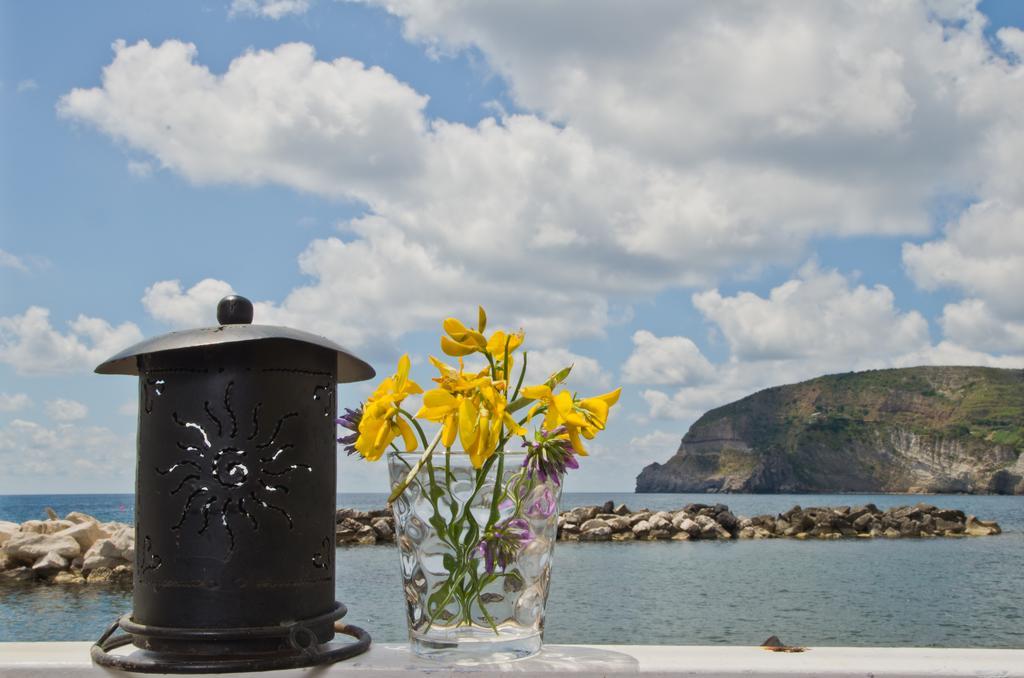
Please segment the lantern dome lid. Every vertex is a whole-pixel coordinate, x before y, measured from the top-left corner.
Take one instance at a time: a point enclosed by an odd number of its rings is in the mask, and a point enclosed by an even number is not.
[[[210,346],[265,340],[288,340],[321,347],[335,352],[337,357],[337,382],[342,383],[361,381],[373,378],[376,373],[370,365],[333,341],[310,332],[279,326],[251,324],[253,317],[253,304],[244,297],[233,295],[224,298],[218,303],[217,312],[218,326],[173,332],[145,340],[127,348],[100,364],[94,371],[99,374],[139,375],[138,357],[143,355]]]

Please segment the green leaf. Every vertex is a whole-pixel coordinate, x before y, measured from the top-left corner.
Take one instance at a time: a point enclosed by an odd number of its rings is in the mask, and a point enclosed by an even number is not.
[[[551,375],[545,383],[549,388],[554,389],[559,384],[563,382],[569,375],[574,365],[570,365]]]

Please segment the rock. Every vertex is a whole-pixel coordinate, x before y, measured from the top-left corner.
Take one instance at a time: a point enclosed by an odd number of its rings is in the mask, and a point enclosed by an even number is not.
[[[611,537],[612,541],[627,541],[634,540],[637,538],[635,534],[627,529],[625,532],[621,532],[613,533]]]
[[[891,527],[885,529],[882,534],[885,538],[899,538],[902,534],[897,530]]]
[[[391,522],[387,518],[380,517],[372,519],[371,524],[379,540],[389,542],[394,540],[394,531]]]
[[[28,532],[42,534],[53,534],[73,525],[70,521],[57,519],[59,520],[32,520],[23,522],[20,527],[21,532]]]
[[[687,532],[683,531],[679,531],[671,536],[671,540],[676,541],[687,541],[691,539],[691,536]]]
[[[87,521],[73,524],[72,526],[58,532],[53,536],[68,536],[74,538],[79,544],[83,552],[86,552],[98,539],[110,536],[94,521]]]
[[[731,533],[736,529],[738,521],[735,515],[730,510],[724,510],[716,514],[715,518],[716,522],[720,525],[727,531]]]
[[[956,523],[964,523],[967,517],[963,511],[951,509],[939,509],[932,512],[933,517]]]
[[[30,581],[36,578],[30,567],[24,566],[20,566],[0,573],[0,580],[9,581]]]
[[[652,513],[649,511],[641,511],[626,518],[631,527],[642,521],[647,521],[651,517]]]
[[[605,524],[589,529],[584,528],[579,537],[579,541],[606,541],[611,538],[612,532],[610,528]]]
[[[0,521],[0,547],[2,547],[11,536],[18,532],[20,527],[19,524],[7,521]]]
[[[81,548],[79,544],[74,538],[67,536],[59,536],[30,532],[28,533],[17,533],[7,540],[3,547],[4,551],[12,560],[29,565],[34,563],[40,558],[51,551],[64,558],[74,558],[81,554]]]
[[[617,515],[621,517],[625,517],[631,513],[628,507],[624,503],[617,506],[612,512]]]
[[[106,557],[95,554],[88,554],[84,557],[81,569],[82,572],[87,574],[92,571],[98,569],[111,569],[125,562],[119,557]]]
[[[53,508],[48,506],[43,509],[47,515],[49,519],[55,521],[60,520],[59,516]]]
[[[88,549],[84,555],[85,562],[88,562],[91,557],[99,557],[118,560],[122,559],[122,549],[117,546],[111,538],[103,538],[95,541],[93,545]]]
[[[110,578],[112,583],[127,586],[131,586],[133,582],[133,572],[130,565],[125,564],[114,567]]]
[[[614,512],[614,508],[615,508],[614,504],[610,499],[602,505],[601,510],[602,513],[610,514]]]
[[[663,540],[671,538],[672,534],[669,530],[663,529],[652,529],[648,534],[646,538],[649,540]]]
[[[652,528],[650,523],[646,520],[641,520],[632,526],[632,531],[636,536],[641,537],[648,535]]]
[[[368,521],[371,517],[369,513],[360,510],[349,508],[336,509],[336,523],[340,523],[345,519],[351,519],[360,522]]]
[[[1001,529],[995,521],[986,521],[978,520],[974,515],[967,516],[964,529],[964,533],[969,536],[980,536],[997,535],[1001,533]]]
[[[798,532],[793,535],[793,537],[797,539],[804,540],[808,539],[809,535],[805,532]]]
[[[689,534],[690,536],[695,538],[699,536],[701,532],[701,528],[699,524],[693,520],[689,519],[685,519],[680,523],[679,528],[680,530]]]
[[[963,532],[965,525],[961,522],[957,522],[948,520],[941,518],[933,518],[936,531],[951,532],[958,533]]]
[[[112,532],[109,539],[114,548],[116,548],[120,557],[128,561],[134,560],[134,552],[135,544],[134,529],[128,526],[124,526]]]
[[[87,582],[91,584],[98,583],[109,583],[112,581],[113,571],[113,567],[99,567],[87,571],[83,571],[86,575]]]
[[[700,529],[700,539],[731,539],[731,534],[727,531],[712,518],[702,514],[696,517],[695,521]]]
[[[660,530],[671,531],[674,529],[670,520],[662,514],[658,513],[652,516],[648,521],[653,530]]]
[[[612,529],[613,533],[623,533],[627,532],[632,533],[629,523],[624,517],[616,517],[606,521],[607,525]]]
[[[575,522],[581,524],[596,517],[599,512],[599,508],[595,506],[586,506],[584,507],[578,507],[572,510],[571,512],[575,518]]]
[[[366,525],[352,519],[345,519],[343,523],[336,525],[335,545],[354,544],[371,545],[377,543],[377,531],[370,525]]]
[[[52,580],[53,584],[82,584],[86,583],[86,579],[79,573],[72,571],[63,571],[55,574]]]
[[[583,523],[580,528],[582,533],[584,533],[601,528],[609,528],[609,535],[611,532],[611,528],[605,520],[598,518],[593,518]]]
[[[869,530],[870,526],[874,519],[874,515],[866,511],[853,520],[852,527],[859,532],[863,532]]]
[[[8,569],[13,566],[13,563],[7,554],[0,549],[0,572],[4,571]]]
[[[901,521],[899,531],[901,536],[906,537],[919,537],[921,530],[919,521],[911,519]]]
[[[77,524],[81,523],[90,522],[100,523],[97,519],[87,514],[75,511],[67,514],[63,519]]]
[[[754,529],[751,525],[740,528],[737,537],[740,539],[750,539],[754,537]]]
[[[37,560],[32,566],[32,570],[37,576],[46,577],[51,575],[68,567],[68,560],[54,552],[50,552]]]

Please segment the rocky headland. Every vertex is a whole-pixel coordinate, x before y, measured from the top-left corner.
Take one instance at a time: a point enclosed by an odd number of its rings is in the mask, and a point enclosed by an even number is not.
[[[1024,494],[1024,370],[971,367],[916,367],[830,375],[795,384],[770,388],[705,413],[689,429],[676,453],[667,462],[648,465],[637,477],[636,492],[863,493],[937,493]]]
[[[1001,534],[1000,525],[951,509],[943,509],[923,503],[882,510],[875,506],[795,507],[777,515],[737,516],[724,504],[689,504],[675,511],[630,510],[626,505],[609,503],[579,507],[559,513],[557,538],[562,541],[596,542],[722,540],[787,538],[802,539],[963,537]],[[135,553],[134,530],[130,524],[102,521],[83,513],[73,512],[61,519],[50,509],[47,519],[20,523],[0,521],[0,582],[32,582],[58,584],[98,584],[131,586]],[[336,512],[335,539],[337,546],[387,544],[395,542],[394,520],[389,509],[364,511],[344,507]]]

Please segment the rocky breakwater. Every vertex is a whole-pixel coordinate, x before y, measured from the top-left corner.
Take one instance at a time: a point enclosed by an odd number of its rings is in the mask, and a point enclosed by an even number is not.
[[[391,509],[377,509],[369,511],[364,511],[348,508],[341,508],[336,511],[335,541],[338,546],[355,544],[362,545],[370,545],[380,543],[393,543],[395,539],[395,524]]]
[[[61,518],[51,509],[47,509],[47,518],[19,523],[0,521],[0,581],[39,581],[60,584],[109,584],[130,585],[132,581],[132,566],[135,552],[134,531],[131,525],[118,522],[103,522],[84,513],[73,512]]]
[[[560,514],[558,522],[558,539],[565,541],[618,541],[770,539],[775,538],[819,539],[866,538],[922,538],[1000,535],[1001,530],[997,523],[978,519],[959,510],[943,509],[924,503],[881,510],[873,504],[855,507],[795,507],[777,515],[737,516],[724,504],[690,504],[676,511],[631,511],[628,507],[608,502],[602,506],[579,507]]]

